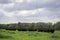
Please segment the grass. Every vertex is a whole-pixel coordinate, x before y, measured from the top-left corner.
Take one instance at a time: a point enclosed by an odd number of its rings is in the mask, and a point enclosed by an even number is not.
[[[41,32],[36,32],[38,31],[34,32],[30,32],[26,31],[27,32],[23,31],[12,31],[4,30],[0,30],[0,40],[60,40],[60,31],[56,31],[53,33]]]

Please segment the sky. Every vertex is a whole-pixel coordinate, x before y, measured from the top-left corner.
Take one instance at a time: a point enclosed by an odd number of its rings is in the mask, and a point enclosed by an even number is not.
[[[0,0],[0,24],[12,23],[23,22],[50,22],[54,23],[60,21],[60,0]]]

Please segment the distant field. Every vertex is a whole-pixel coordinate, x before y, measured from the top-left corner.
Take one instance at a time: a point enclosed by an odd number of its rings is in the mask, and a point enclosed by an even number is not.
[[[4,30],[0,30],[0,40],[60,40],[60,31],[56,31],[53,33],[41,32],[36,32],[38,31],[34,32],[30,32],[26,31],[27,32],[17,31],[10,31]]]

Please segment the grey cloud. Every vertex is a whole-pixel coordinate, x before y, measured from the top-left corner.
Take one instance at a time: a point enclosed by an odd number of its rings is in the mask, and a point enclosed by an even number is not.
[[[28,17],[34,17],[32,18],[37,17],[35,18],[43,17],[47,17],[51,19],[56,19],[56,18],[60,19],[60,10],[51,11],[47,9],[43,11],[44,12],[37,11],[35,14],[27,16]]]
[[[6,16],[1,12],[0,13],[0,23],[3,23],[7,21],[8,17]]]
[[[47,17],[48,18],[44,17],[22,17],[18,16],[16,17],[15,17],[17,21],[22,22],[53,22],[57,20],[55,18],[51,18]],[[57,19],[58,19],[58,18],[57,17]]]
[[[9,17],[5,15],[2,13],[0,13],[0,24],[4,24],[11,23],[15,23],[19,21],[15,21],[17,20],[13,17]]]
[[[5,4],[12,3],[12,0],[0,0],[0,4]]]
[[[30,17],[24,16],[26,17],[20,16],[15,16],[15,19],[20,22],[36,22],[40,21],[40,19],[35,17],[34,19],[34,17]]]
[[[14,11],[27,10],[32,10],[36,9],[34,10],[41,8],[46,8],[46,10],[42,12],[42,13],[38,11],[36,14],[27,16],[14,16],[13,19],[14,17],[16,21],[26,22],[37,21],[43,21],[45,20],[40,18],[43,17],[43,18],[48,17],[48,19],[46,21],[49,19],[50,20],[51,18],[52,21],[57,18],[58,19],[60,19],[60,11],[59,13],[60,9],[60,0],[55,0],[48,2],[41,2],[41,0],[37,0],[36,2],[26,3],[28,2],[19,3],[15,3],[13,7],[1,8],[7,12],[7,11],[10,12],[14,12],[12,11],[16,12]],[[0,14],[0,18],[1,18],[0,22],[2,23],[3,22],[8,22],[6,21],[12,19],[8,17],[1,13]],[[0,1],[0,3],[5,3],[3,4],[7,3],[11,3],[9,1],[3,2],[4,1]],[[47,10],[48,10],[48,11],[47,12]],[[4,21],[4,19],[5,19],[5,20]]]
[[[9,8],[5,8],[5,10],[10,11],[22,10],[31,10],[39,8],[40,7],[34,4],[33,4],[23,3],[25,4],[16,3],[13,7]]]
[[[53,0],[46,2],[41,2],[41,0],[36,0],[30,3],[26,2],[20,3],[15,3],[15,5],[14,6],[9,8],[5,8],[6,11],[10,11],[23,10],[31,10],[41,8],[46,8],[52,10],[52,9],[55,10],[55,8],[60,8],[60,0]]]

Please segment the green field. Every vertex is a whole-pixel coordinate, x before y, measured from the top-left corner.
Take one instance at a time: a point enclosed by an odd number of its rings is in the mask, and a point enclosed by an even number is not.
[[[53,33],[41,32],[36,32],[38,31],[34,32],[30,32],[26,31],[27,32],[17,31],[10,31],[4,30],[0,30],[0,40],[60,40],[60,31],[56,31]]]

